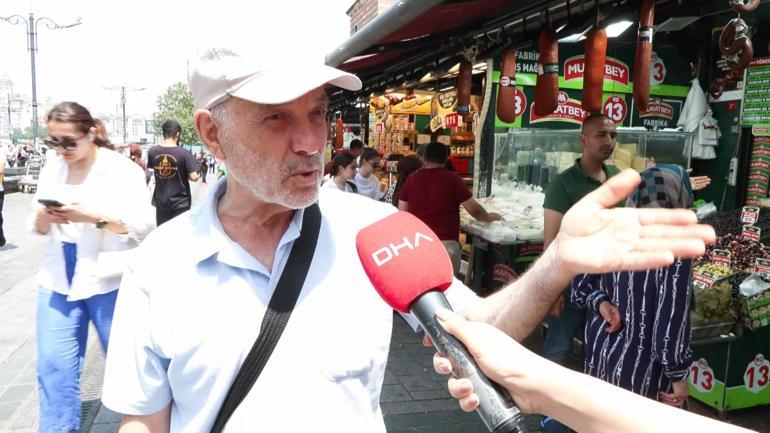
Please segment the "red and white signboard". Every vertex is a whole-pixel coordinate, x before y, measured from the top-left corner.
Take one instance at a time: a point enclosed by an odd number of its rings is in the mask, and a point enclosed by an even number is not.
[[[456,127],[459,125],[459,117],[458,113],[448,113],[444,118],[444,123],[443,127],[445,128],[449,128]]]
[[[604,80],[614,82],[623,85],[629,85],[629,67],[623,62],[617,59],[610,57],[606,57]],[[574,80],[582,79],[585,71],[585,64],[583,55],[567,58],[564,63],[564,81],[567,82]]]
[[[754,360],[748,364],[743,377],[746,389],[754,393],[758,393],[766,388],[770,379],[770,362],[761,354],[757,354]]]
[[[602,112],[615,123],[618,124],[622,123],[625,119],[628,113],[628,107],[623,97],[614,94],[605,100],[602,106]]]
[[[515,104],[515,117],[519,118],[521,116],[525,113],[528,102],[526,96],[523,91],[517,87],[515,90],[514,102]]]
[[[703,393],[711,393],[714,389],[714,371],[708,366],[708,362],[702,358],[697,361],[692,363],[690,367],[690,372],[689,379],[691,384],[699,391]]]
[[[662,59],[654,52],[652,52],[651,60],[650,79],[650,87],[653,87],[662,84],[665,79],[666,75],[666,68],[664,63]]]
[[[564,122],[582,124],[583,120],[587,117],[589,113],[582,109],[581,101],[569,98],[566,92],[560,91],[558,95],[558,105],[554,112],[544,116],[538,116],[534,110],[534,102],[530,107],[530,123],[553,122]]]
[[[673,120],[674,114],[674,110],[673,106],[659,98],[652,98],[649,102],[647,109],[640,112],[639,115],[641,118],[650,117],[656,117],[665,118],[669,120]]]

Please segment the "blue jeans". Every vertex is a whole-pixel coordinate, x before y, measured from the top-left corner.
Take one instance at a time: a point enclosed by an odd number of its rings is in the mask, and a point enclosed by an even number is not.
[[[82,300],[71,302],[67,301],[67,296],[39,287],[37,309],[37,377],[39,393],[39,433],[67,433],[80,428],[81,405],[79,390],[81,374],[84,362],[89,321],[93,321],[105,352],[108,346],[108,341],[117,294],[117,290]]]
[[[568,358],[571,351],[573,337],[584,332],[585,320],[585,311],[579,308],[566,300],[564,310],[558,319],[549,315],[548,320],[548,330],[545,337],[543,349],[544,353],[543,356],[547,359],[563,365]]]

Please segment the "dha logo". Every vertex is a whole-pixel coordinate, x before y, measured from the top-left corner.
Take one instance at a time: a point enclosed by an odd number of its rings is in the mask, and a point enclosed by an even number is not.
[[[415,232],[414,239],[412,243],[405,235],[402,239],[404,243],[398,244],[391,243],[388,245],[384,246],[372,253],[372,257],[379,268],[394,258],[400,255],[399,251],[405,248],[409,250],[413,250],[419,247],[421,240],[428,242],[434,242],[434,239],[420,232]]]

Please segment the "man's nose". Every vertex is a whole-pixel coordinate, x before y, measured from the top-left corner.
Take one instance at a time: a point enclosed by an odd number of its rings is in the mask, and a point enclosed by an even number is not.
[[[324,123],[313,122],[309,120],[302,121],[294,122],[291,128],[291,150],[296,153],[311,155],[322,151],[323,147],[325,143],[323,138],[327,132]]]

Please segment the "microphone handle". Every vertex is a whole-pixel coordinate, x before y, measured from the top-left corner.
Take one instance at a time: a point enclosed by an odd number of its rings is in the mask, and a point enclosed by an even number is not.
[[[507,392],[501,386],[487,378],[477,365],[465,346],[441,326],[435,316],[435,312],[440,308],[452,309],[442,292],[436,291],[430,291],[419,297],[410,307],[410,311],[419,321],[425,331],[431,339],[437,351],[448,358],[452,365],[454,377],[468,378],[472,383],[474,392],[479,398],[479,405],[476,410],[491,433],[515,433],[522,432],[523,417],[521,413]]]

